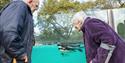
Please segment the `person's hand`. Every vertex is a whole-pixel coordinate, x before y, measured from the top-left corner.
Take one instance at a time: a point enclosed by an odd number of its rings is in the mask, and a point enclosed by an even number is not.
[[[27,63],[28,62],[28,58],[26,54],[23,58],[24,62]]]
[[[89,62],[92,63],[92,61]]]
[[[28,62],[28,58],[27,55],[24,55],[22,58],[23,61],[24,59],[24,63],[27,63]]]
[[[24,63],[28,63],[28,58],[26,54],[22,59],[23,61],[24,59]],[[13,58],[13,63],[17,63],[16,58]]]

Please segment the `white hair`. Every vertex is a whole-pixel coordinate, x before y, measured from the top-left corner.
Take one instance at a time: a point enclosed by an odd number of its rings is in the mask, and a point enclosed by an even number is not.
[[[73,16],[72,21],[73,22],[77,20],[81,20],[80,21],[84,19],[84,17],[88,16],[82,11],[81,11],[79,12],[78,12]]]
[[[26,0],[21,0],[24,1],[28,1]]]

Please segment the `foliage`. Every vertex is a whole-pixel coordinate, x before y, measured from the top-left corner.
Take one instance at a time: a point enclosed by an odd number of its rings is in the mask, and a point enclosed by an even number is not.
[[[41,15],[50,15],[55,14],[61,12],[68,13],[73,12],[77,12],[81,10],[84,10],[89,9],[94,7],[95,3],[91,2],[82,3],[78,2],[72,2],[68,0],[60,0],[60,2],[58,2],[55,0],[48,0],[45,4],[42,10],[41,11]]]
[[[63,40],[78,40],[82,39],[80,38],[82,34],[77,32],[78,31],[71,30],[74,28],[71,25],[71,19],[74,13],[75,13],[82,10],[83,11],[85,11],[93,9],[110,9],[114,8],[118,7],[116,8],[121,8],[125,6],[120,0],[98,0],[94,1],[82,2],[82,3],[75,1],[77,2],[73,2],[70,0],[46,0],[48,1],[44,2],[44,5],[41,10],[39,14],[39,18],[43,18],[41,19],[39,19],[38,25],[41,31],[41,34],[39,39],[52,40],[62,41]],[[121,5],[120,6],[116,5],[116,7],[114,7],[114,3],[118,3],[117,2]],[[60,18],[56,18],[59,16],[60,16]],[[58,16],[55,15],[59,14],[58,15]],[[63,20],[58,20],[61,19]],[[66,16],[67,15],[69,16]]]
[[[0,10],[10,1],[8,0],[0,0]]]
[[[125,26],[125,23],[119,23],[117,27],[118,34],[123,38],[125,39],[125,28],[124,30]]]
[[[45,40],[52,41],[59,41],[59,42],[63,40],[68,40],[70,37],[72,30],[71,19],[70,21],[71,17],[67,14],[65,14],[61,13],[63,14],[58,14],[49,16],[49,18],[47,19],[41,16],[42,17],[39,17],[40,22],[39,20],[38,25],[39,29],[40,27],[41,34],[40,35],[41,39],[45,41]]]

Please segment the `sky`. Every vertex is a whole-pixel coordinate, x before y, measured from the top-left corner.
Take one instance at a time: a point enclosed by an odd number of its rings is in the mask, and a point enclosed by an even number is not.
[[[40,10],[42,5],[43,7],[43,4],[44,0],[38,0],[40,1],[39,8],[38,10],[33,13],[34,24],[35,24],[39,21],[37,19],[38,13]],[[39,35],[40,33],[40,31],[38,27],[35,27],[34,30],[35,34]]]

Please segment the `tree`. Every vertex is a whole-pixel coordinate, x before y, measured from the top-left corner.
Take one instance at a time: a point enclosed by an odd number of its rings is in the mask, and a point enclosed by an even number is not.
[[[8,0],[0,0],[0,10],[10,1]]]
[[[39,20],[38,24],[41,30],[41,36],[40,34],[41,39],[47,40],[51,40],[55,41],[54,40],[60,41],[64,40],[62,41],[67,40],[67,41],[70,40],[74,40],[74,38],[78,39],[81,34],[79,35],[80,34],[73,35],[75,34],[71,34],[73,33],[72,28],[73,28],[71,24],[70,25],[71,21],[72,15],[76,12],[83,10],[90,9],[90,8],[94,8],[95,4],[96,3],[90,2],[83,3],[77,2],[72,2],[69,0],[59,0],[61,1],[55,0],[48,0],[48,1],[44,3],[44,6],[40,13],[39,18],[41,18],[43,19],[39,19]]]
[[[70,22],[71,20],[70,21],[71,17],[67,14],[61,13],[62,14],[57,14],[49,16],[46,20],[46,18],[41,16],[42,17],[38,17],[43,19],[39,19],[40,21],[38,23],[39,28],[40,26],[41,33],[40,37],[45,41],[46,40],[57,41],[68,40],[71,34],[72,29],[72,25],[68,23],[72,23]]]
[[[95,7],[95,3],[93,2],[79,3],[81,2],[72,2],[68,0],[60,0],[59,2],[56,0],[48,0],[44,5],[43,9],[41,11],[40,15],[50,15],[55,14],[61,12],[68,13],[77,12],[83,10],[91,9]]]
[[[72,30],[72,26],[68,23],[71,23],[71,19],[73,14],[77,12],[83,10],[81,11],[86,11],[92,9],[111,9],[116,8],[112,6],[114,5],[113,2],[119,2],[117,1],[122,2],[118,0],[97,0],[93,2],[92,0],[92,2],[90,1],[81,3],[79,2],[73,2],[70,0],[47,0],[44,4],[44,5],[42,9],[39,14],[39,17],[43,17],[41,18],[45,20],[40,20],[39,23],[40,26],[42,30],[41,35],[43,39],[43,35],[44,37],[45,38],[50,39],[50,37],[55,40],[62,40],[60,39],[68,40],[72,38],[72,40],[74,36],[75,38],[79,36],[80,38],[80,35],[79,34],[73,35],[74,32],[77,32]],[[68,15],[66,19],[66,17],[65,18],[62,17],[65,16]],[[60,18],[59,18],[56,17],[60,16]],[[60,20],[60,23],[59,20],[59,19],[62,19],[62,20]],[[43,26],[40,25],[42,23]],[[50,35],[52,36],[47,36]],[[56,16],[57,14],[58,16]],[[70,16],[69,18],[68,16]],[[65,19],[66,20],[63,20],[64,19]],[[64,26],[65,25],[67,26]]]
[[[72,2],[69,0],[58,0],[60,1],[56,0],[47,0],[47,2],[45,2],[44,6],[41,11],[40,15],[48,15],[46,14],[50,15],[55,14],[61,12],[68,13],[77,12],[82,10],[85,11],[89,9],[108,9],[119,8],[124,7],[124,3],[120,0],[97,0],[93,2],[94,1],[82,2],[84,3],[76,2]],[[118,5],[119,3],[120,5],[121,6]]]

